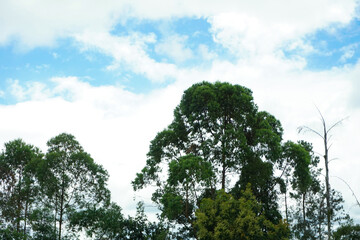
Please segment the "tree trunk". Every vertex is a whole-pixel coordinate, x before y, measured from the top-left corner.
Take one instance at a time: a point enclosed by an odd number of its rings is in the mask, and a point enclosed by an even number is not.
[[[21,176],[22,168],[19,173],[19,181],[18,185],[19,187],[17,199],[17,211],[16,209],[17,213],[16,216],[17,218],[16,229],[19,234],[20,230],[20,226],[21,212],[21,207],[22,209],[21,202],[21,190],[22,174]]]
[[[27,219],[28,205],[28,200],[27,198],[25,205],[24,220],[24,234],[26,234],[27,223]]]
[[[324,141],[325,153],[324,157],[325,163],[326,176],[325,174],[326,191],[326,195],[327,213],[327,221],[328,239],[330,240],[331,238],[331,212],[330,193],[329,172],[328,161],[328,156],[327,137],[327,132],[325,124],[325,122],[323,122],[324,130]]]
[[[65,192],[64,185],[64,181],[63,179],[62,185],[60,201],[60,206],[59,223],[59,236],[58,240],[61,240],[62,228],[63,217],[64,205],[64,196]]]
[[[288,214],[287,199],[287,192],[285,192],[285,208],[286,220],[288,223]]]
[[[56,192],[55,197],[55,205],[54,220],[54,232],[56,236],[57,228],[57,219],[58,203],[58,195]]]
[[[226,170],[225,163],[223,163],[222,172],[222,189],[225,190],[225,184]]]
[[[61,240],[62,224],[63,214],[63,200],[61,200],[60,208],[59,223],[59,236],[58,240]]]
[[[302,205],[303,217],[303,221],[305,226],[305,230],[307,230],[306,217],[305,203],[305,199],[306,193],[304,193],[302,197]]]

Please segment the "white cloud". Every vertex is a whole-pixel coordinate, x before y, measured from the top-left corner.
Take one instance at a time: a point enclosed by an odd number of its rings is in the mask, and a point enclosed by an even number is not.
[[[155,52],[160,55],[166,56],[173,60],[177,63],[180,63],[190,59],[193,58],[193,54],[192,50],[188,47],[186,47],[187,40],[186,36],[173,35],[168,37],[161,40],[155,47]]]
[[[242,57],[255,54],[271,53],[272,52],[286,43],[290,43],[290,46],[296,44],[298,48],[300,46],[306,50],[311,50],[312,46],[308,44],[304,45],[301,41],[302,37],[319,29],[327,28],[331,23],[348,23],[354,15],[355,7],[355,2],[347,2],[343,4],[338,1],[320,1],[302,2],[292,3],[275,4],[272,2],[264,2],[258,5],[258,9],[253,9],[249,6],[242,10],[221,13],[215,14],[208,19],[211,24],[211,30],[214,35],[214,40],[232,51]]]
[[[218,56],[214,51],[210,50],[208,46],[204,44],[199,44],[197,51],[198,53],[201,57],[203,59],[207,61],[213,60],[217,58]]]
[[[37,82],[30,82],[26,83],[26,86],[24,86],[20,85],[19,80],[8,79],[7,82],[9,83],[9,87],[8,88],[11,95],[18,101],[22,101],[30,99],[33,100],[41,100],[48,97],[49,95],[49,91],[45,89],[45,85],[41,83]]]
[[[112,65],[108,66],[109,70],[123,69],[130,70],[137,74],[142,74],[152,81],[157,82],[162,82],[169,78],[173,77],[177,70],[176,66],[172,64],[158,62],[151,58],[149,56],[145,51],[146,47],[145,43],[149,42],[153,43],[155,39],[153,34],[147,35],[140,35],[137,33],[133,33],[133,35],[122,37],[113,36],[107,33],[92,33],[89,32],[77,35],[76,39],[81,45],[84,51],[87,50],[97,50],[109,56],[113,57],[114,61]]]
[[[341,63],[345,63],[348,59],[350,59],[354,56],[356,48],[358,48],[358,43],[354,44],[351,44],[347,46],[341,48],[340,51],[344,52],[343,53],[339,60]]]
[[[265,39],[271,47],[281,39],[287,39],[308,33],[318,28],[323,28],[332,23],[346,23],[351,20],[355,13],[356,0],[349,0],[289,1],[283,0],[275,1],[237,1],[233,0],[223,1],[198,1],[182,0],[170,1],[156,0],[152,1],[136,0],[126,0],[122,1],[110,0],[106,1],[86,0],[73,1],[69,0],[59,2],[55,0],[44,1],[36,0],[32,1],[20,0],[18,1],[0,1],[0,44],[4,45],[16,40],[20,47],[26,49],[38,46],[51,46],[55,44],[57,38],[71,37],[75,34],[87,31],[98,32],[108,32],[118,23],[125,23],[128,18],[159,20],[183,17],[201,17],[210,18],[217,38],[227,46],[239,42],[238,38],[228,35],[232,33],[240,36],[246,34],[246,38],[240,42],[246,46],[252,46],[251,40],[257,37],[270,37]],[[223,13],[229,13],[227,18]],[[282,19],[287,19],[285,24]]]

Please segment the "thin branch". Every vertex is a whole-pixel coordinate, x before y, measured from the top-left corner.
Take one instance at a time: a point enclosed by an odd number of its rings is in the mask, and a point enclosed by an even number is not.
[[[333,158],[328,161],[329,163],[334,160],[339,160],[339,158]]]
[[[345,120],[349,118],[349,116],[346,117],[340,120],[331,126],[327,131],[328,134],[332,129],[338,125],[339,125]]]
[[[343,179],[337,176],[331,176],[337,178],[344,182],[348,187],[352,193],[352,194],[354,197],[356,201],[358,206],[360,207],[360,203],[357,198],[354,192],[348,183]]]
[[[298,127],[298,133],[302,132],[302,131],[306,132],[310,132],[309,131],[314,133],[323,139],[325,138],[320,134],[320,133],[313,129],[306,126],[300,126],[302,127]]]
[[[331,150],[330,149],[333,144],[331,143],[327,150]]]
[[[321,119],[324,129],[326,129],[326,123],[324,118],[319,108],[315,105],[316,108],[321,118]]]

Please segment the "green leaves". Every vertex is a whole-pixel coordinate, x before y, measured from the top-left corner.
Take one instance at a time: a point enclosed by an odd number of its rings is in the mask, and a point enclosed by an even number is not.
[[[180,158],[179,160],[174,160],[169,163],[169,174],[168,181],[169,185],[173,186],[177,186],[181,184],[189,185],[193,183],[198,183],[204,186],[209,186],[212,178],[214,177],[214,173],[213,173],[211,164],[205,161],[200,157],[195,156],[190,154]]]
[[[0,156],[0,213],[1,217],[4,221],[10,232],[13,231],[15,235],[26,232],[26,226],[30,213],[29,206],[37,199],[38,188],[35,182],[35,162],[42,156],[39,150],[33,146],[25,143],[20,139],[16,139],[5,144],[5,150]]]
[[[303,145],[294,143],[289,141],[284,144],[284,157],[294,169],[294,173],[291,182],[293,188],[299,190],[300,193],[304,193],[309,190],[309,188],[312,182],[312,176],[310,175],[310,171],[311,157],[310,153]]]
[[[225,239],[229,240],[234,239],[277,239],[287,239],[289,232],[288,225],[280,221],[278,224],[274,224],[270,221],[266,219],[265,215],[261,211],[262,207],[251,192],[249,185],[248,187],[242,194],[242,198],[236,199],[231,195],[226,193],[222,190],[218,191],[215,200],[207,198],[202,200],[199,209],[196,210],[196,214],[197,218],[195,224],[198,229],[197,235],[198,239],[216,240]]]

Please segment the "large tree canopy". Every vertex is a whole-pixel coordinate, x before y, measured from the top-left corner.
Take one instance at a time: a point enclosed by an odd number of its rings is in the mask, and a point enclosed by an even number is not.
[[[251,183],[252,190],[257,198],[262,202],[269,217],[276,222],[281,218],[277,210],[276,197],[274,190],[275,179],[273,175],[273,164],[281,159],[281,152],[282,128],[280,122],[269,113],[259,110],[253,99],[251,90],[239,85],[232,85],[228,83],[213,83],[203,82],[194,85],[185,91],[181,101],[174,111],[174,120],[166,129],[158,133],[151,143],[147,161],[145,166],[132,182],[135,190],[143,188],[147,185],[155,183],[158,187],[153,196],[153,200],[158,203],[164,214],[171,220],[191,226],[195,216],[192,207],[199,202],[200,198],[215,194],[216,189],[232,190],[235,186],[240,192],[245,189],[247,183]],[[167,165],[168,179],[162,171]],[[200,169],[204,169],[208,174],[199,174]],[[178,207],[175,215],[173,205]],[[251,175],[256,172],[261,174],[259,176]],[[178,175],[173,175],[175,170]],[[238,180],[237,185],[233,184]]]

